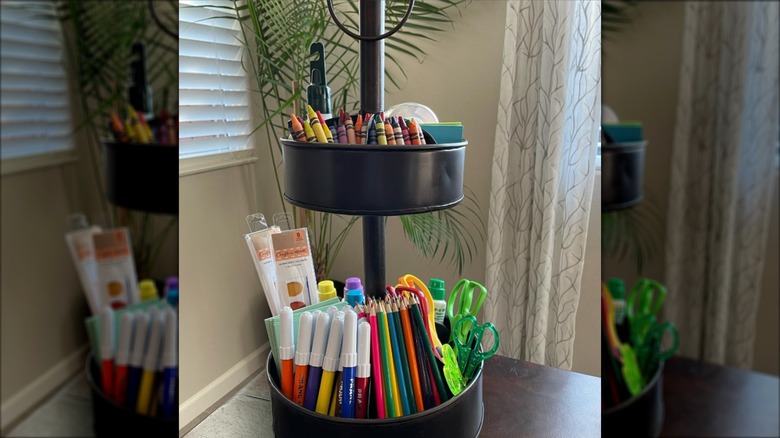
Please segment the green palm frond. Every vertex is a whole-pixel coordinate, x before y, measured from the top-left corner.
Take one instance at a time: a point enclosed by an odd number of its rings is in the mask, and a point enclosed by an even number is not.
[[[602,213],[601,222],[602,254],[617,261],[623,261],[630,257],[635,261],[636,274],[641,274],[650,259],[656,256],[661,249],[663,229],[663,222],[658,204],[653,195],[648,192],[644,201],[635,207]]]
[[[620,30],[631,21],[631,12],[638,4],[640,0],[604,0],[602,3],[601,20],[602,24],[602,34],[608,37]]]

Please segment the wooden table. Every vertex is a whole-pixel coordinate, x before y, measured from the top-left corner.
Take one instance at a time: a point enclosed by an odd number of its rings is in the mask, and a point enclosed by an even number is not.
[[[535,437],[567,436],[588,437],[600,437],[601,385],[599,378],[504,357],[496,355],[485,361],[483,373],[483,400],[485,412],[480,438],[498,437],[503,438],[528,436]]]
[[[664,373],[664,392],[665,418],[661,436],[780,436],[780,379],[775,376],[716,365],[681,357],[674,357],[666,362]]]

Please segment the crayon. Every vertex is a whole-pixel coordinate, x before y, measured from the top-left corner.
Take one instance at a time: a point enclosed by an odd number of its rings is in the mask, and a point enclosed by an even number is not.
[[[303,127],[299,121],[295,114],[291,114],[291,125],[290,130],[293,135],[293,139],[297,141],[307,141],[307,137]]]
[[[391,119],[391,123],[393,127],[394,137],[396,146],[397,145],[405,145],[402,132],[401,128],[396,119],[392,118]]]
[[[402,130],[402,134],[403,140],[405,145],[410,145],[412,144],[410,136],[410,132],[407,125],[406,124],[404,119],[400,116],[399,115],[398,120],[398,121]]]
[[[386,120],[385,120],[384,124],[385,128],[386,141],[388,145],[394,145],[396,144],[393,127],[392,127],[391,123]]]
[[[351,116],[345,111],[343,119],[345,126],[348,142],[350,144],[355,144],[356,142],[355,128],[353,124]]]
[[[362,129],[363,125],[362,118],[359,114],[356,118],[356,121],[354,127],[354,132],[355,138],[354,143],[357,144],[363,144],[364,135],[364,131]]]
[[[377,128],[376,124],[375,119],[372,118],[368,124],[367,134],[366,139],[366,144],[377,144]]]
[[[413,145],[420,145],[421,143],[419,139],[417,127],[417,125],[413,118],[409,123],[408,125],[410,138],[412,146]]]
[[[382,145],[387,145],[387,138],[385,134],[385,129],[384,124],[381,119],[379,115],[376,115],[373,120],[373,126],[375,126],[377,144]]]
[[[308,105],[308,112],[309,122],[318,142],[321,143],[327,143],[328,141],[322,126],[317,115],[310,105]]]
[[[338,134],[339,143],[346,144],[348,143],[346,128],[343,123],[344,122],[339,122],[337,128],[337,136]]]
[[[334,143],[334,138],[331,131],[329,127],[325,121],[320,111],[316,111],[316,114],[319,121],[320,122],[326,137],[328,143]]]
[[[421,124],[415,123],[417,130],[418,134],[418,138],[420,142],[420,144],[424,145],[427,144],[424,137],[423,131],[420,125]]]
[[[311,126],[308,121],[304,121],[303,125],[306,138],[305,141],[310,142],[317,142],[317,139],[315,134]]]

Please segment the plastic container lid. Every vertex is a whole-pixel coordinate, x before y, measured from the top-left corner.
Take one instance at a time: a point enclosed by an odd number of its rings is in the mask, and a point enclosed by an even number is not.
[[[142,302],[151,299],[157,298],[159,294],[154,281],[150,279],[144,279],[139,282],[139,287],[140,299]]]
[[[435,278],[431,278],[429,282],[428,288],[434,300],[444,300],[445,294],[445,283],[443,280]]]
[[[318,297],[320,302],[325,301],[329,299],[337,296],[337,292],[334,285],[333,281],[329,280],[323,280],[318,283]]]
[[[613,299],[618,299],[625,300],[625,286],[624,281],[620,278],[613,278],[608,279],[608,289],[611,294]]]

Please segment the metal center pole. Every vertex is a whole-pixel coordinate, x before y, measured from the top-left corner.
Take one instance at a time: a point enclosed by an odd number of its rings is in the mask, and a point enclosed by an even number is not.
[[[385,249],[385,216],[363,216],[363,241],[365,284],[365,290],[370,296],[381,297],[385,295],[386,276]],[[377,114],[384,109],[383,93],[384,89],[384,40],[360,42],[360,103],[362,111]],[[360,35],[365,36],[377,36],[383,34],[385,17],[385,0],[360,0]]]

